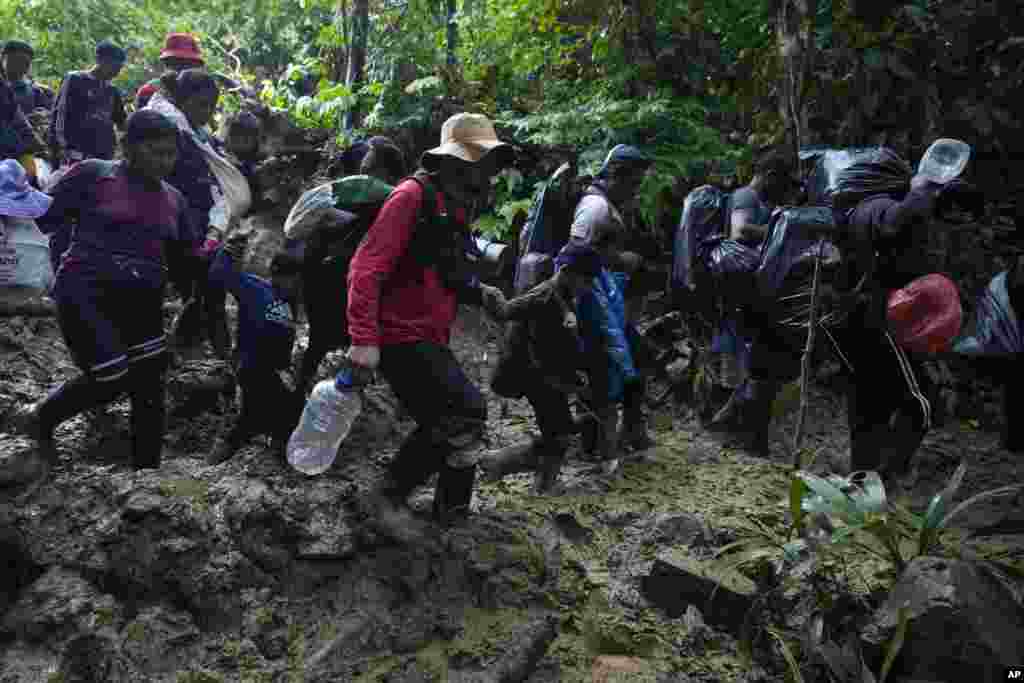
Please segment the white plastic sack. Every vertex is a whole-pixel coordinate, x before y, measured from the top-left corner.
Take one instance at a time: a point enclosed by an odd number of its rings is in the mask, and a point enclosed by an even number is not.
[[[54,275],[50,259],[49,238],[40,231],[34,220],[8,217],[0,217],[0,296],[5,302],[16,303],[34,298],[47,292],[53,284]]]
[[[335,202],[332,183],[327,183],[304,192],[291,210],[285,222],[284,231],[287,238],[297,240],[306,239],[318,225],[326,212],[334,208]]]

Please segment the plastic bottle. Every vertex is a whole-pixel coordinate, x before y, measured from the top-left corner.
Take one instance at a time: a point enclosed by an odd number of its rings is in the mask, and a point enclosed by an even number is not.
[[[287,447],[287,460],[297,470],[311,476],[321,474],[331,466],[335,459],[341,444],[347,436],[355,420],[362,411],[363,403],[360,385],[356,383],[351,369],[344,369],[332,380],[323,380],[316,385],[304,409],[298,426],[290,437]]]

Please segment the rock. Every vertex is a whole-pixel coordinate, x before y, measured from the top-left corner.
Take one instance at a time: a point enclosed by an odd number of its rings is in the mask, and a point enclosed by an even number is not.
[[[905,642],[893,669],[893,674],[918,679],[949,680],[1000,680],[1004,667],[1024,663],[1024,610],[1020,598],[1020,588],[982,564],[931,557],[918,557],[911,562],[890,593],[889,597],[862,634],[867,658],[880,662],[897,626],[899,608],[904,605],[910,610]]]
[[[121,678],[125,671],[116,644],[109,638],[87,634],[75,638],[65,645],[58,672],[63,683],[107,683]]]
[[[3,631],[29,641],[47,641],[60,642],[80,634],[94,632],[98,629],[111,626],[122,619],[122,607],[114,597],[103,593],[77,573],[57,567],[51,567],[47,572],[28,587],[4,617],[0,627]]]
[[[671,549],[659,553],[648,574],[641,579],[641,590],[645,598],[653,604],[665,610],[673,619],[683,615],[690,604],[699,608],[709,623],[738,632],[745,616],[751,608],[756,591],[754,583],[737,572],[714,568],[711,564],[693,559],[685,550]]]
[[[187,666],[196,655],[201,635],[191,615],[163,605],[155,605],[142,609],[120,632],[123,651],[128,659],[141,670],[153,673],[172,673]]]
[[[576,519],[574,515],[570,513],[560,513],[555,515],[554,522],[562,536],[571,543],[581,545],[586,545],[593,541],[594,534],[593,530],[580,524]]]
[[[634,680],[635,675],[649,673],[650,665],[643,659],[631,657],[602,655],[595,659],[592,670],[592,683],[614,683]]]

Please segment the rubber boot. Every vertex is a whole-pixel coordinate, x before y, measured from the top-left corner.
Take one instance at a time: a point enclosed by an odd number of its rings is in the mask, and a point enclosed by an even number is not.
[[[496,454],[481,463],[484,479],[489,482],[499,480],[505,476],[520,472],[536,470],[538,463],[538,442],[532,440],[526,443],[516,444],[503,449]]]
[[[30,484],[34,489],[45,482],[57,460],[57,452],[51,428],[44,427],[39,414],[40,403],[19,408],[7,419],[6,430],[23,433],[35,441],[36,450],[33,456],[11,463],[0,476],[0,481],[5,485],[11,483]]]
[[[604,474],[612,474],[617,471],[621,463],[619,449],[618,408],[614,404],[601,409],[598,413],[598,433],[596,453],[598,461],[601,462],[601,469]]]
[[[750,398],[745,403],[745,408],[742,418],[742,432],[743,448],[761,457],[766,457],[770,454],[772,405],[782,385],[780,382],[760,380],[750,380]]]
[[[568,439],[560,438],[554,439],[543,439],[538,446],[538,457],[533,487],[533,493],[538,494],[545,494],[550,493],[555,489],[568,447]]]
[[[141,361],[128,373],[132,378],[132,385],[129,390],[131,402],[131,427],[133,450],[133,464],[136,469],[159,469],[161,462],[165,429],[165,414],[166,410],[165,397],[164,372],[167,360],[165,354]]]
[[[623,426],[620,442],[634,451],[642,451],[650,448],[656,444],[648,432],[647,421],[645,413],[645,405],[647,382],[642,379],[637,382],[628,384],[625,388],[623,406]]]
[[[435,521],[443,527],[452,525],[468,517],[472,496],[476,472],[476,465],[464,468],[453,468],[446,463],[441,468],[433,502],[433,513]]]

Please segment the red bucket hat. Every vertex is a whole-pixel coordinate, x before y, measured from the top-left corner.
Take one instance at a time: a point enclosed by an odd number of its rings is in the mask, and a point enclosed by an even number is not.
[[[169,58],[178,58],[198,61],[200,64],[205,64],[200,52],[198,43],[192,35],[185,33],[172,33],[167,35],[164,47],[160,54],[160,59]]]

